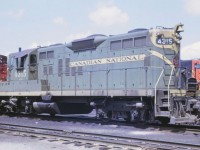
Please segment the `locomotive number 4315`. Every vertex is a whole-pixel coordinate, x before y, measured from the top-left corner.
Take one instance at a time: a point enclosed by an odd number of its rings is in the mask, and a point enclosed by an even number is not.
[[[156,43],[160,45],[172,45],[174,42],[173,38],[157,38]]]

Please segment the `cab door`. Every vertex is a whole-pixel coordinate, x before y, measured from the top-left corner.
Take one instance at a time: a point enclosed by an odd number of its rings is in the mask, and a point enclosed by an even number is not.
[[[29,68],[29,80],[37,80],[38,78],[38,67],[37,58],[36,54],[30,54],[29,59],[30,59]]]

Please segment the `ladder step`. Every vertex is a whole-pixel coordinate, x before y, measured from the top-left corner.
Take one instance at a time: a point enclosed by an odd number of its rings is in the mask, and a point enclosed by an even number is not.
[[[172,67],[168,64],[167,63],[164,67],[164,72],[165,76],[170,76],[171,75],[171,71],[172,73],[173,77],[175,74],[174,70],[173,73],[172,71]]]
[[[160,111],[158,115],[157,113],[157,116],[164,117],[169,117],[170,115],[170,111]]]
[[[167,97],[163,97],[162,99],[161,97],[161,105],[159,107],[163,109],[165,109],[165,107],[168,111],[168,98]]]
[[[170,78],[170,76],[167,76],[163,77],[165,85],[168,86]],[[171,77],[170,86],[175,86],[175,76],[173,76]]]
[[[167,49],[164,49],[165,56],[166,55],[173,55],[174,56],[175,55],[175,51]]]
[[[168,109],[168,103],[161,103],[163,104],[159,107],[167,107]]]

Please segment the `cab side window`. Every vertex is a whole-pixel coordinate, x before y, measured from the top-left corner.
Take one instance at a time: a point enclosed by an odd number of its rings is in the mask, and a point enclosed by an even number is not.
[[[37,63],[37,58],[35,54],[31,54],[30,57],[30,65],[33,65]]]

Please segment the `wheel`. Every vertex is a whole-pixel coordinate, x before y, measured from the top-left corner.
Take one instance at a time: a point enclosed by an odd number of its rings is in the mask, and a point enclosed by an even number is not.
[[[156,118],[162,123],[160,124],[166,125],[170,122],[170,118],[164,117],[158,117],[160,118]]]
[[[111,120],[112,118],[112,111],[108,111],[107,114],[108,119]]]
[[[127,118],[124,118],[125,121],[129,123],[130,121],[131,123],[131,113],[129,112],[127,112]]]
[[[51,117],[55,117],[55,113],[51,113],[50,115]]]

